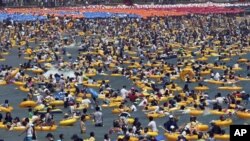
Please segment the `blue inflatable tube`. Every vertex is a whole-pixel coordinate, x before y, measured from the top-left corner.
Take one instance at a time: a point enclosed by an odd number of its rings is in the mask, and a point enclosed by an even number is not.
[[[59,100],[64,100],[65,94],[64,92],[60,92],[56,94],[55,93],[54,97]]]
[[[165,136],[161,135],[159,135],[154,138],[158,141],[165,141]]]
[[[89,88],[88,87],[87,92],[91,94],[93,98],[94,97],[97,98],[99,93],[95,90],[91,88]]]

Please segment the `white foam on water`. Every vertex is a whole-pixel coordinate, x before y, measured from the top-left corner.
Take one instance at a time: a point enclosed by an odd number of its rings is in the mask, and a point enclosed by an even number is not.
[[[56,68],[51,68],[51,69],[44,73],[43,75],[47,78],[52,74],[53,75],[57,74],[56,73],[60,75],[63,74],[65,78],[66,77],[75,77],[74,71],[70,70],[60,70]]]
[[[205,108],[203,115],[206,116],[206,115],[210,115],[211,114],[210,111],[212,109],[208,108]]]

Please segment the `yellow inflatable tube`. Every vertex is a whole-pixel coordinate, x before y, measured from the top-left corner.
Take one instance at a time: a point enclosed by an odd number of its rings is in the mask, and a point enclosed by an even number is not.
[[[153,88],[146,86],[144,86],[140,89],[145,90],[153,90]]]
[[[75,109],[77,110],[81,110],[89,107],[90,106],[86,104],[82,105],[84,104],[80,105],[80,106]]]
[[[128,141],[139,141],[139,138],[131,136]],[[125,137],[123,135],[119,135],[118,138],[119,139],[123,139]]]
[[[228,141],[230,139],[230,135],[228,134],[221,135],[217,134],[215,134],[214,137],[216,140],[227,140]]]
[[[100,87],[100,84],[83,84],[84,86],[89,87]]]
[[[198,58],[197,61],[207,61],[209,59],[206,57],[200,57],[202,58]]]
[[[79,95],[77,96],[82,97],[86,96],[86,98],[91,98],[93,96],[91,94],[87,93],[88,94],[79,93]]]
[[[25,60],[33,60],[33,57],[26,57],[28,56],[24,57]]]
[[[180,109],[179,107],[172,107],[174,108],[166,109],[167,112],[173,112]],[[164,110],[165,112],[165,109]]]
[[[149,111],[153,111],[156,110],[157,106],[149,106],[147,107]]]
[[[99,99],[103,100],[107,97],[103,94],[99,94],[98,96],[98,100]]]
[[[15,131],[23,131],[27,128],[24,126],[19,126],[17,127],[13,127],[12,130]],[[4,127],[7,128],[7,126]]]
[[[64,90],[67,92],[73,93],[77,90],[75,88],[69,88]]]
[[[112,110],[112,113],[117,114],[124,112],[128,112],[132,111],[128,108],[121,109],[117,108],[116,108]]]
[[[223,115],[228,114],[226,112],[215,110],[210,110],[210,114],[215,115]]]
[[[85,115],[85,120],[91,120],[93,118],[89,115]],[[78,119],[76,120],[80,119],[80,116],[74,116],[73,118]]]
[[[111,107],[109,108],[114,107],[119,107],[121,104],[121,102],[114,102],[112,103],[108,104],[110,105],[104,104],[102,104],[102,107],[104,108]]]
[[[113,102],[119,102],[123,101],[123,98],[120,96],[119,96],[115,98],[111,98],[110,101]]]
[[[129,124],[133,124],[134,122],[134,118],[128,118],[127,121]]]
[[[89,120],[93,118],[89,115],[86,115],[85,118],[87,120]]]
[[[237,112],[236,113],[236,114],[239,118],[244,119],[250,119],[250,113],[249,112],[245,112],[239,111]]]
[[[113,77],[118,76],[124,76],[121,74],[112,74],[109,76],[115,76]]]
[[[13,111],[13,107],[12,106],[6,107],[4,107],[0,106],[0,112],[12,112]]]
[[[118,114],[126,111],[123,109],[116,108],[112,110],[113,115],[114,114]]]
[[[166,133],[164,134],[168,141],[177,141],[178,140],[178,136],[180,136],[180,134],[178,133]],[[187,135],[184,137],[188,140],[197,140],[198,139],[198,135]]]
[[[211,70],[205,70],[207,71],[202,71],[200,72],[201,76],[209,75],[211,72]]]
[[[224,84],[224,82],[222,81],[210,80],[206,80],[205,82],[213,84]]]
[[[250,81],[250,78],[238,77],[238,80],[243,81]]]
[[[149,113],[148,112],[147,117],[160,118],[164,117],[165,115],[166,114],[154,113]]]
[[[224,66],[213,66],[212,69],[221,70],[225,70],[227,68]]]
[[[171,85],[168,85],[167,88],[172,91],[182,91],[182,88],[178,86],[177,86],[174,88],[171,87]]]
[[[38,104],[34,101],[33,101],[27,100],[29,101],[25,101],[21,102],[19,106],[22,108],[33,107],[34,107]]]
[[[221,59],[221,61],[226,61],[224,62],[230,61],[230,58],[223,58],[225,59]]]
[[[11,72],[11,78],[12,78],[19,72],[19,68],[17,68]]]
[[[18,81],[14,81],[13,84],[17,86],[24,86],[25,84],[25,82]]]
[[[151,75],[147,77],[154,79],[159,79],[163,77],[163,75]]]
[[[103,80],[97,80],[97,83],[100,84],[101,84]],[[87,84],[89,82],[87,81],[83,81],[83,84]],[[109,82],[111,81],[109,80],[104,80],[104,82],[108,83]]]
[[[205,91],[210,89],[206,86],[196,86],[194,89],[194,90],[199,91]]]
[[[64,105],[64,101],[62,100],[57,100],[49,102],[49,105],[54,106],[63,106]]]
[[[198,116],[203,115],[204,111],[200,110],[192,110],[188,113],[193,116]]]
[[[154,132],[150,131],[146,133],[148,134],[146,135],[153,137],[158,136],[158,132]]]
[[[4,80],[0,80],[0,85],[6,85],[8,83]]]
[[[177,105],[180,106],[186,106],[190,103],[186,101],[180,101],[182,102],[178,102]]]
[[[191,68],[185,68],[182,72],[181,70],[180,77],[184,82],[186,78],[185,78],[187,74],[190,78],[191,80],[195,75],[195,74]]]
[[[9,52],[2,52],[2,55],[9,55]]]
[[[161,102],[165,102],[175,97],[173,96],[164,97],[166,96],[162,97],[158,100]]]
[[[60,109],[53,109],[49,112],[54,113],[62,113],[62,110]],[[47,110],[41,110],[37,112],[39,113],[43,114],[41,113],[46,114]]]
[[[85,74],[86,77],[93,77],[97,75],[94,73],[88,73],[90,74]]]
[[[5,58],[1,58],[0,61],[5,61],[6,59]]]
[[[55,131],[57,128],[57,126],[55,125],[51,126],[36,126],[35,129],[37,131]],[[15,131],[23,131],[27,128],[24,126],[17,126],[19,127],[14,127],[10,130]],[[0,128],[6,128],[7,130],[7,126],[2,124],[0,124]]]
[[[42,59],[43,60],[38,60],[37,63],[45,63],[46,60]]]
[[[223,87],[218,87],[219,90],[225,90],[234,91],[238,91],[242,89],[242,87],[236,86],[225,86]]]
[[[109,107],[119,107],[121,104],[121,102],[111,102],[109,105]]]
[[[32,72],[35,73],[42,73],[45,72],[41,69],[32,69]]]
[[[71,118],[69,119],[65,119],[60,121],[59,124],[61,126],[70,126],[74,125],[77,121],[77,119],[75,118]]]
[[[240,63],[244,63],[248,61],[248,59],[242,58],[240,60],[239,58],[237,62]]]
[[[36,111],[40,111],[44,109],[45,107],[45,105],[41,104],[42,105],[38,105],[34,107],[35,112]]]
[[[233,68],[232,69],[232,70],[237,71],[239,71],[243,69],[239,67],[235,67]]]
[[[214,123],[219,126],[222,127],[226,127],[231,125],[232,123],[232,119],[227,119],[223,121],[219,120],[215,120]]]
[[[209,126],[204,124],[200,124],[196,126],[196,129],[199,131],[208,131],[209,130]]]
[[[25,86],[20,86],[19,89],[24,92],[29,92],[31,90],[28,88],[23,87]]]
[[[56,131],[56,130],[58,126],[56,125],[52,125],[54,126],[36,126],[35,129],[37,131]]]

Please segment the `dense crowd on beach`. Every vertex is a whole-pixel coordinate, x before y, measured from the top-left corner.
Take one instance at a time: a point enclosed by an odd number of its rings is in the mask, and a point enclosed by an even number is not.
[[[186,16],[159,17],[155,16],[146,19],[134,18],[84,19],[85,18],[57,17],[48,14],[48,20],[19,23],[11,20],[0,23],[1,51],[0,59],[5,62],[5,56],[14,48],[18,49],[18,57],[27,60],[16,68],[10,65],[0,65],[1,85],[14,85],[19,89],[27,94],[20,103],[20,107],[28,109],[28,117],[19,117],[17,113],[11,113],[14,107],[9,104],[16,99],[1,99],[2,104],[0,108],[0,127],[10,131],[21,130],[21,135],[25,141],[32,141],[39,140],[36,136],[40,131],[47,130],[46,138],[50,141],[57,139],[63,141],[64,135],[60,134],[58,138],[53,135],[52,131],[64,126],[80,125],[80,133],[85,135],[88,128],[84,123],[91,119],[97,131],[104,126],[110,126],[110,130],[104,135],[96,135],[94,131],[90,132],[88,141],[94,141],[96,136],[103,136],[103,141],[111,141],[110,136],[117,135],[118,141],[157,140],[159,130],[163,130],[167,139],[180,141],[193,140],[203,141],[228,140],[229,136],[224,128],[232,124],[232,117],[237,116],[238,118],[249,119],[250,113],[246,107],[250,99],[249,94],[237,83],[250,80],[250,60],[240,56],[248,54],[250,45],[250,24],[249,17],[231,14],[211,14],[205,15],[191,14]],[[108,80],[97,80],[99,76],[118,77],[124,77],[132,83],[133,87],[129,87],[123,84],[118,88],[113,88]],[[103,118],[113,115],[105,115],[104,108],[109,108],[115,114],[120,115],[111,123],[103,123]],[[149,124],[144,125],[140,122],[142,119],[131,117],[131,113],[140,111],[144,112]],[[196,118],[208,114],[218,115],[218,119],[211,119],[207,126]],[[215,89],[212,93],[217,93],[213,98],[206,92],[209,90],[208,83],[217,84],[219,90]],[[182,125],[178,124],[178,120],[186,115],[190,115],[190,120]],[[72,133],[72,140],[77,141],[83,140],[80,134]],[[78,54],[71,54],[67,52],[67,48],[78,48]],[[60,112],[64,115],[59,124],[54,119]],[[167,118],[166,123],[156,123],[156,118]],[[232,58],[237,58],[237,62],[230,63]],[[219,91],[228,90],[227,96]],[[180,82],[184,84],[182,88]]]

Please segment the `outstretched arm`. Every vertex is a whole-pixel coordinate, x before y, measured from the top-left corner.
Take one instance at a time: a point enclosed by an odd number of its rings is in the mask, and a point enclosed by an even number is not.
[[[161,128],[166,132],[170,132],[166,129],[164,129],[166,128],[161,125],[158,127]]]
[[[27,132],[27,131],[29,127],[26,126],[25,130],[20,134],[18,135],[20,136],[26,132]]]

